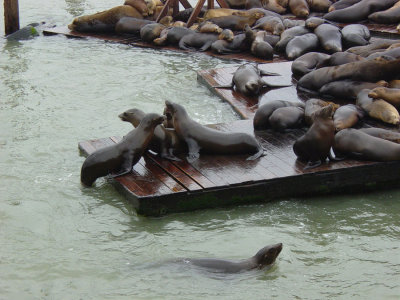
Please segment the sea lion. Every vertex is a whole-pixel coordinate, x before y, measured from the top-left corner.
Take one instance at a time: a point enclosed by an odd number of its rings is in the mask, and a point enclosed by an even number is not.
[[[343,42],[344,44],[347,48],[357,46],[361,46],[369,44],[370,37],[370,32],[368,28],[364,25],[360,24],[351,24],[342,28],[342,32],[341,30]]]
[[[207,21],[206,21],[202,23],[201,23],[197,29],[198,32],[203,33],[215,33],[219,34],[224,30],[217,25],[211,22]]]
[[[400,145],[396,143],[368,134],[360,130],[349,128],[336,133],[333,148],[335,155],[343,156],[347,154],[358,159],[377,161],[394,161],[400,159]]]
[[[361,21],[365,19],[371,14],[375,12],[387,9],[394,5],[398,0],[361,0],[361,1],[350,6],[339,10],[335,10],[328,13],[324,15],[324,18],[331,21],[342,23],[355,23]]]
[[[293,146],[293,150],[299,160],[308,162],[305,169],[308,169],[316,167],[322,164],[326,160],[329,155],[330,150],[334,142],[335,132],[334,124],[332,119],[333,111],[333,105],[328,105],[318,110],[315,114],[315,118],[313,123],[306,133],[298,139],[296,141]]]
[[[131,17],[123,17],[116,23],[115,28],[115,32],[119,34],[140,34],[140,29],[144,26],[151,23],[154,23],[154,21],[144,19],[140,19]]]
[[[183,259],[183,262],[189,264],[201,267],[212,270],[214,272],[231,273],[235,273],[257,269],[261,269],[274,263],[282,249],[282,243],[278,243],[280,244],[270,245],[265,247],[260,250],[251,258],[239,261],[233,261],[221,259],[211,259],[207,258],[199,259]]]
[[[362,0],[339,0],[334,3],[329,7],[328,12],[335,11],[333,10],[338,10],[346,8],[361,1]]]
[[[355,126],[364,116],[364,111],[359,107],[353,104],[346,104],[348,105],[341,106],[336,110],[333,116],[333,120],[336,132],[337,131],[338,131]]]
[[[313,30],[317,28],[318,26],[327,22],[326,20],[318,17],[310,17],[306,19],[305,24],[304,26],[308,29]]]
[[[147,148],[154,134],[155,127],[160,124],[165,120],[165,117],[157,114],[152,113],[146,115],[142,120],[137,128],[129,132],[119,143],[103,148],[99,149],[88,156],[84,162],[81,169],[81,182],[86,186],[91,186],[97,178],[107,175],[111,173],[115,173],[112,177],[120,176],[131,172],[132,168],[139,160]]]
[[[286,56],[289,60],[293,60],[299,57],[305,53],[308,52],[312,51],[317,49],[319,45],[319,41],[317,36],[312,33],[309,33],[295,37],[289,41],[286,47]]]
[[[381,128],[371,127],[369,128],[360,128],[359,130],[365,133],[373,136],[379,138],[383,139],[396,143],[400,144],[400,134],[399,132]]]
[[[368,18],[371,21],[376,23],[387,24],[394,24],[400,22],[400,1],[396,2],[391,8],[388,9],[383,11],[379,11],[369,15]]]
[[[285,28],[281,19],[281,18],[276,17],[272,16],[266,16],[257,20],[252,28],[253,29],[259,29],[263,30],[268,31],[275,35],[279,35],[283,32]]]
[[[303,35],[311,32],[310,31],[310,30],[303,26],[296,26],[291,28],[287,29],[281,34],[280,41],[276,44],[275,49],[276,51],[280,52],[284,52],[289,41],[293,39],[294,37]]]
[[[162,30],[166,28],[167,27],[159,23],[152,23],[150,24],[144,25],[140,30],[140,34],[141,40],[148,43],[152,43],[156,38],[159,38],[162,31]]]
[[[365,58],[361,56],[348,52],[336,52],[331,55],[327,63],[327,65],[331,66],[335,66],[342,65],[347,63],[365,60]]]
[[[289,4],[288,4],[291,11],[296,17],[301,18],[306,18],[309,16],[310,12],[310,10],[308,4],[306,0],[289,0]]]
[[[246,0],[245,3],[245,10],[246,10],[254,8],[261,8],[263,7],[260,0]]]
[[[314,31],[315,35],[318,37],[320,44],[324,50],[328,52],[329,53],[341,52],[342,50],[342,36],[340,30],[337,26],[329,24],[320,24]]]
[[[283,24],[285,28],[286,29],[291,28],[297,26],[305,26],[305,21],[303,20],[295,20],[286,18],[284,19],[283,20]]]
[[[373,59],[381,56],[390,57],[394,59],[400,58],[400,47],[394,48],[393,46],[397,45],[398,44],[395,44],[391,46],[392,48],[387,50],[375,53],[372,54],[367,57],[367,59]]]
[[[194,8],[191,7],[180,11],[174,16],[174,20],[177,21],[181,21],[187,23],[194,9]],[[204,6],[200,11],[198,17],[199,18],[203,18],[203,17],[207,10]]]
[[[393,60],[389,60],[384,57],[380,57],[373,60],[358,61],[337,66],[329,67],[324,67],[313,71],[303,76],[298,82],[297,88],[308,90],[319,90],[324,85],[330,82],[340,80],[349,79],[359,81],[375,82],[379,80],[390,80],[395,78],[400,67],[400,59]]]
[[[390,82],[389,80],[389,84],[388,87],[391,88],[400,88],[400,80],[391,80]]]
[[[278,108],[271,114],[268,121],[272,129],[278,131],[283,132],[287,129],[297,128],[301,127],[304,121],[304,108],[297,106],[290,106]]]
[[[320,99],[314,98],[310,98],[312,99],[307,100],[305,104],[304,117],[305,122],[309,127],[313,124],[316,117],[316,113],[322,108],[326,106],[331,105],[333,109],[333,112],[340,107],[339,106],[339,105],[332,102],[326,101]]]
[[[268,10],[261,8],[251,8],[253,9],[245,10],[239,10],[239,11],[234,13],[233,15],[243,16],[247,16],[247,17],[253,14],[257,13],[263,15],[260,17],[269,16],[274,16],[282,19],[283,21],[283,17],[280,14],[273,11]]]
[[[143,0],[125,0],[124,5],[129,5],[136,9],[143,17],[147,17],[149,15],[149,11],[146,2]]]
[[[266,60],[272,60],[273,56],[273,48],[269,43],[265,41],[265,36],[267,35],[266,31],[260,31],[256,33],[256,37],[251,45],[250,51],[254,56],[265,59]]]
[[[132,17],[140,19],[144,17],[136,9],[131,6],[127,5],[123,5],[121,6],[117,6],[107,10],[90,15],[86,15],[79,17],[75,18],[72,23],[67,26],[71,31],[88,32],[114,32],[115,26],[120,19],[124,17]]]
[[[184,141],[179,138],[176,133],[174,129],[168,129],[161,125],[157,125],[154,131],[154,134],[149,144],[148,148],[154,152],[158,153],[161,157],[166,159],[179,161],[180,159],[174,156],[174,153],[188,153],[188,148]],[[140,123],[146,115],[142,110],[138,109],[129,109],[118,116],[123,121],[131,123],[135,128],[139,126]]]
[[[171,102],[167,100],[165,103],[167,113],[171,114],[173,120],[173,124],[177,135],[187,143],[189,151],[187,158],[187,161],[191,163],[198,159],[200,155],[200,151],[213,154],[255,154],[247,158],[247,160],[254,160],[264,155],[264,150],[260,143],[255,138],[255,137],[245,133],[233,132],[223,132],[201,125],[190,118],[183,106],[176,103]]]
[[[192,34],[196,33],[194,31],[188,28],[184,27],[170,27],[172,28],[167,28],[162,31],[159,38],[156,39],[152,42],[157,45],[167,45],[165,44],[177,46],[178,45],[180,40],[186,35]]]
[[[257,110],[254,116],[253,121],[253,126],[255,131],[271,128],[271,124],[269,123],[269,119],[273,112],[279,108],[295,106],[295,107],[304,108],[304,104],[301,102],[292,102],[280,100],[273,100],[275,101],[270,101],[260,106]]]
[[[267,10],[272,11],[279,14],[283,14],[286,12],[288,4],[288,0],[261,0],[263,8]]]
[[[368,96],[373,98],[374,99],[382,99],[386,101],[396,107],[400,107],[400,89],[383,87],[377,87],[375,88],[369,92]]]
[[[396,108],[391,104],[381,99],[374,99],[368,96],[371,90],[365,89],[361,90],[357,96],[356,104],[366,111],[367,114],[372,118],[377,119],[389,124],[396,125],[400,124],[400,116]]]
[[[223,8],[217,8],[213,9],[208,9],[204,14],[202,18],[203,21],[208,20],[214,18],[226,16],[230,16],[236,12],[238,12],[238,10],[237,9]]]
[[[371,54],[371,50],[372,51],[379,49],[386,49],[392,45],[397,43],[399,42],[398,40],[386,39],[376,39],[371,43],[367,45],[363,46],[358,46],[352,47],[346,50],[346,52],[349,52],[365,57]]]
[[[185,50],[191,51],[195,50],[200,51],[205,51],[209,49],[212,43],[218,40],[218,36],[217,34],[205,33],[200,33],[196,32],[192,34],[188,34],[182,37],[179,42],[179,48]]]
[[[385,81],[379,81],[375,83],[369,82],[358,81],[348,80],[340,80],[338,81],[334,81],[326,84],[320,88],[319,92],[322,96],[326,97],[330,97],[335,99],[348,100],[355,100],[359,92],[364,89],[373,89],[377,87],[387,86],[389,84]]]
[[[311,11],[316,12],[327,12],[329,8],[332,4],[332,2],[328,0],[307,0],[307,2]]]
[[[234,31],[243,31],[246,24],[250,26],[253,26],[255,22],[259,19],[263,17],[263,14],[257,12],[251,14],[247,16],[234,15],[221,17],[213,18],[207,20],[215,24],[224,29],[230,29]]]
[[[220,39],[216,41],[211,44],[211,51],[215,53],[223,55],[226,54],[239,53],[243,51],[248,48],[246,41],[246,35],[244,34],[239,34],[235,36],[231,42],[225,39]],[[227,29],[225,29],[229,31],[231,30]]]
[[[300,77],[316,69],[326,65],[328,61],[329,61],[331,56],[327,54],[316,52],[310,52],[306,53],[294,60],[291,66],[292,73],[296,76]]]

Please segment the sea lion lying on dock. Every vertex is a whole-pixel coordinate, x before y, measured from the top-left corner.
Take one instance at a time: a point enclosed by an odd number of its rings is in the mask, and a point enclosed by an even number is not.
[[[296,76],[300,77],[312,71],[321,67],[325,66],[329,60],[331,56],[328,54],[317,52],[310,52],[306,53],[294,60],[291,66],[292,73]]]
[[[354,126],[363,118],[365,114],[363,110],[359,107],[353,104],[346,104],[348,105],[341,106],[336,110],[333,116],[334,126],[335,126],[335,130],[338,131],[342,130],[346,128],[350,128]]]

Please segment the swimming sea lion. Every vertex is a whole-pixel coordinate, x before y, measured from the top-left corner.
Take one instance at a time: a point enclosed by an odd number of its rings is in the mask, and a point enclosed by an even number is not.
[[[368,28],[364,25],[360,24],[353,24],[343,27],[341,32],[342,33],[343,43],[348,47],[361,46],[366,45],[369,43],[370,37],[370,32]]]
[[[374,99],[368,96],[371,90],[365,89],[360,91],[357,97],[356,104],[365,110],[370,117],[377,119],[389,124],[396,125],[400,124],[400,116],[396,108],[391,104],[381,99]]]
[[[368,96],[373,98],[374,99],[382,99],[388,102],[396,107],[400,107],[400,89],[383,87],[378,87],[371,90],[368,94]]]
[[[272,129],[278,131],[283,132],[287,129],[297,128],[301,127],[304,121],[304,108],[297,106],[290,106],[278,108],[271,114],[268,121]]]
[[[145,17],[149,15],[149,11],[146,2],[143,0],[125,0],[124,5],[129,5],[136,9],[140,14]]]
[[[144,26],[151,23],[154,23],[154,21],[144,19],[140,19],[131,17],[123,17],[116,23],[115,28],[115,32],[119,34],[140,34],[140,29]]]
[[[257,20],[252,28],[253,29],[259,29],[271,32],[275,35],[279,35],[283,32],[285,28],[281,19],[281,18],[276,17],[272,16],[266,16]]]
[[[264,130],[270,128],[271,128],[271,123],[270,125],[269,119],[273,112],[279,108],[295,106],[296,107],[304,108],[304,104],[301,102],[294,102],[279,100],[275,100],[273,101],[269,101],[258,108],[254,116],[253,120],[253,124],[254,130]]]
[[[336,132],[337,131],[343,130],[343,129],[352,127],[358,123],[360,119],[364,118],[364,111],[359,107],[353,104],[346,104],[348,105],[341,106],[336,110],[333,116],[333,119]]]
[[[131,6],[127,5],[123,5],[121,6],[117,6],[107,10],[90,15],[86,15],[79,17],[75,18],[72,23],[67,26],[71,31],[88,32],[114,32],[115,25],[121,18],[126,17],[132,17],[140,19],[144,17],[136,9]]]
[[[137,128],[129,132],[119,143],[103,148],[99,149],[88,156],[84,162],[81,169],[81,182],[87,186],[91,186],[97,178],[107,175],[111,173],[117,173],[112,177],[120,176],[131,172],[132,168],[139,160],[147,148],[154,134],[155,127],[163,122],[166,117],[152,113],[146,115],[142,120]]]
[[[327,54],[316,52],[308,52],[299,57],[292,62],[291,69],[293,74],[300,77],[316,69],[326,65],[329,60],[331,56]]]
[[[247,158],[247,160],[254,160],[264,155],[264,150],[260,143],[252,136],[246,133],[230,132],[223,132],[201,125],[190,118],[183,106],[172,102],[168,101],[165,101],[166,111],[172,115],[173,123],[177,135],[187,143],[189,151],[187,158],[187,161],[191,163],[198,159],[200,155],[200,151],[213,154],[255,154]]]
[[[186,263],[205,268],[210,269],[215,272],[232,273],[236,273],[249,270],[256,269],[261,269],[274,263],[282,249],[282,243],[278,243],[280,244],[270,245],[265,247],[260,250],[251,258],[239,261],[233,261],[221,259],[211,259],[207,258],[199,259],[184,259],[183,262]]]
[[[338,10],[346,8],[361,1],[362,0],[339,0],[334,3],[329,7],[328,12],[335,11],[333,10]]]
[[[400,133],[396,131],[380,128],[370,127],[372,128],[360,128],[359,130],[365,133],[373,136],[379,138],[383,139],[396,143],[400,144]]]
[[[376,23],[387,24],[394,24],[400,22],[400,1],[396,2],[391,8],[388,9],[383,11],[379,11],[369,15],[368,18],[371,21]]]
[[[389,84],[385,81],[379,81],[375,83],[369,82],[358,81],[348,80],[341,80],[337,81],[334,81],[326,84],[320,88],[319,93],[326,97],[331,97],[336,99],[347,100],[355,100],[359,92],[364,89],[373,89],[377,87],[387,86]]]
[[[336,26],[329,24],[320,24],[314,31],[315,35],[318,37],[320,44],[324,50],[328,52],[329,53],[341,52],[342,50],[342,36],[339,28]]]
[[[322,108],[315,113],[315,118],[313,123],[306,133],[298,139],[296,141],[293,146],[293,150],[299,160],[308,162],[305,169],[308,169],[316,167],[322,164],[326,160],[329,155],[330,149],[334,142],[335,131],[334,124],[332,119],[333,109],[332,105],[329,105]]]
[[[334,66],[342,65],[347,63],[365,60],[365,58],[361,56],[348,52],[336,52],[331,55],[327,63],[327,65]]]
[[[289,0],[289,7],[292,13],[297,17],[302,18],[306,18],[309,16],[310,12],[310,10],[308,4],[306,0]]]
[[[312,51],[317,49],[319,45],[319,41],[317,36],[312,33],[309,33],[295,37],[289,41],[286,47],[286,56],[289,60],[293,60],[299,57],[305,53],[308,52]]]
[[[209,49],[212,43],[218,40],[218,36],[217,34],[205,33],[200,33],[196,32],[192,34],[188,34],[182,37],[179,42],[179,48],[185,50],[191,51],[195,50],[200,51],[205,51]]]
[[[293,39],[294,37],[303,35],[311,32],[310,31],[310,30],[303,26],[296,26],[291,28],[287,29],[281,34],[280,41],[276,44],[275,49],[276,50],[280,52],[284,52],[289,41]]]
[[[350,128],[339,131],[336,135],[333,148],[336,155],[346,155],[346,154],[359,159],[377,161],[394,161],[400,159],[400,145],[396,143],[368,134],[360,130]]]

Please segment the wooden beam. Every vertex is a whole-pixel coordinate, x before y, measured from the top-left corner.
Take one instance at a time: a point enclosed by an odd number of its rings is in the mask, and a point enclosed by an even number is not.
[[[187,27],[188,27],[192,26],[195,21],[196,21],[199,14],[203,6],[204,6],[205,0],[199,0],[196,5],[187,23]]]
[[[170,4],[174,5],[172,4],[178,0],[167,0],[164,5],[162,9],[156,19],[156,22],[158,22],[165,16],[166,16],[170,6],[172,5]]]
[[[18,0],[4,0],[4,14],[5,30],[5,34],[8,35],[20,29],[19,19],[19,15]]]
[[[217,0],[217,1],[221,8],[230,8],[226,1],[224,0]]]

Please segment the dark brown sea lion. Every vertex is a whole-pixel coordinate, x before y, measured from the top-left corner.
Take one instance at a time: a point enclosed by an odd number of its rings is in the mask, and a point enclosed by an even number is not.
[[[353,104],[346,104],[348,105],[340,106],[335,112],[333,118],[335,129],[337,132],[346,128],[350,128],[356,125],[364,116],[364,111],[359,107]]]
[[[284,24],[285,29],[291,28],[297,26],[305,26],[305,21],[303,20],[298,20],[285,18],[283,21],[283,26]]]
[[[336,26],[329,24],[320,24],[314,31],[315,35],[318,37],[320,44],[324,50],[328,52],[329,53],[341,52],[342,50],[342,36],[339,28]]]
[[[313,51],[317,49],[319,45],[319,41],[317,36],[312,33],[309,33],[295,37],[289,41],[286,47],[286,56],[289,60],[293,60],[299,57],[305,53],[308,52]]]
[[[194,9],[195,8],[189,8],[182,10],[177,13],[174,17],[174,20],[177,21],[187,22],[189,19]],[[207,8],[203,7],[200,12],[198,16],[200,18],[202,18],[203,17],[205,12],[206,12],[206,9]]]
[[[262,5],[264,9],[275,12],[279,14],[283,14],[286,12],[288,5],[288,0],[262,0]]]
[[[280,52],[284,52],[289,41],[293,39],[294,37],[303,35],[311,32],[310,31],[310,30],[303,26],[296,26],[291,28],[287,29],[281,34],[280,41],[276,44],[275,49],[276,50]]]
[[[368,56],[367,59],[373,59],[382,56],[388,57],[392,57],[394,59],[400,58],[400,47],[396,47],[398,48],[394,48],[380,52],[374,53]],[[395,44],[391,46],[393,46],[397,45]]]
[[[262,17],[263,17],[263,14],[259,13],[253,13],[248,16],[233,15],[208,19],[208,22],[209,21],[217,25],[222,28],[226,29],[230,29],[234,31],[243,31],[246,24],[250,26],[253,26],[256,21]]]
[[[316,12],[328,12],[329,7],[332,5],[332,2],[328,0],[307,0],[307,2],[311,11]]]
[[[304,122],[304,108],[297,106],[290,106],[278,108],[272,113],[268,120],[271,128],[277,131],[283,132],[287,129],[298,128],[302,126]]]
[[[359,81],[375,82],[381,80],[390,80],[395,78],[400,67],[400,59],[393,60],[389,60],[384,57],[380,57],[373,60],[359,61],[342,65],[330,67],[326,67],[315,70],[303,76],[299,81],[297,87],[301,89],[318,90],[327,83],[339,80],[349,79]]]
[[[350,52],[361,56],[366,57],[372,53],[370,52],[379,49],[386,49],[392,45],[398,43],[398,40],[388,39],[377,39],[368,45],[362,46],[357,46],[347,49],[346,52]]]
[[[91,15],[87,15],[75,18],[68,28],[73,31],[86,32],[114,32],[115,25],[121,18],[126,17],[131,17],[140,19],[144,17],[134,8],[128,5],[123,5],[121,6],[117,6],[108,10],[96,13]]]
[[[136,9],[143,17],[145,17],[149,15],[149,11],[146,2],[143,0],[125,0],[124,5],[129,5]]]
[[[275,35],[279,35],[283,32],[285,28],[281,19],[281,18],[276,17],[272,16],[266,16],[257,20],[252,28],[253,29],[258,29],[268,31],[274,34]]]
[[[338,80],[340,81],[335,81],[328,83],[321,87],[319,91],[320,94],[325,97],[330,97],[335,99],[348,100],[355,100],[359,92],[364,89],[373,89],[377,87],[387,86],[389,84],[385,81],[379,81],[375,83],[349,80]]]
[[[116,23],[115,28],[115,32],[119,34],[140,34],[140,29],[144,26],[151,23],[154,23],[154,21],[144,19],[140,19],[131,17],[123,17]]]
[[[195,32],[197,33],[190,34],[183,36],[179,42],[179,48],[185,50],[191,51],[195,50],[200,51],[205,51],[209,49],[212,43],[218,40],[218,34],[202,33]]]
[[[297,17],[302,18],[306,18],[309,16],[310,12],[310,10],[308,4],[306,0],[289,0],[289,7],[292,13]]]
[[[396,108],[391,104],[381,99],[374,99],[368,96],[371,90],[365,89],[360,91],[357,97],[356,104],[366,111],[367,114],[372,118],[377,119],[389,124],[396,125],[400,124],[400,116]]]
[[[172,28],[165,29],[161,32],[160,36],[161,37],[154,40],[153,43],[157,45],[167,45],[165,44],[177,46],[178,45],[180,40],[186,35],[192,34],[196,33],[194,31],[188,28],[184,27],[170,27]]]
[[[187,258],[183,259],[183,262],[189,264],[212,270],[213,272],[230,273],[235,273],[257,269],[261,269],[265,267],[273,264],[278,256],[282,249],[282,243],[278,243],[280,244],[270,245],[265,247],[260,250],[251,258],[239,261],[233,261],[222,259],[213,259],[207,258],[197,259]]]
[[[327,65],[334,66],[342,65],[347,63],[365,60],[365,58],[361,56],[348,52],[337,52],[331,55],[329,60],[327,63]]]
[[[390,8],[386,10],[373,13],[368,16],[368,19],[373,22],[377,23],[390,24],[395,24],[399,22],[400,22],[400,1],[399,1]]]
[[[371,92],[369,92],[368,96],[373,98],[374,99],[382,99],[388,102],[396,107],[400,107],[400,89],[383,87],[376,87],[378,88],[374,88]]]
[[[332,102],[326,101],[320,99],[314,98],[310,98],[312,99],[307,100],[305,104],[304,118],[305,122],[309,127],[313,124],[316,117],[318,111],[324,107],[331,105],[333,109],[333,112],[340,107],[339,106],[339,105]]]
[[[276,100],[272,101],[269,101],[258,108],[254,116],[253,120],[253,124],[254,130],[264,130],[270,128],[271,128],[271,124],[269,123],[269,119],[273,112],[279,108],[295,106],[296,107],[304,108],[304,104],[301,102],[292,102],[280,100]]]
[[[316,167],[322,164],[326,160],[329,155],[330,150],[334,142],[335,130],[332,118],[333,112],[333,105],[329,105],[322,108],[315,113],[315,118],[313,123],[306,133],[295,142],[293,146],[293,150],[299,160],[308,162],[305,168],[308,169]]]
[[[248,48],[246,41],[246,37],[245,34],[240,34],[235,36],[231,42],[223,39],[220,39],[212,43],[211,47],[211,51],[215,53],[224,55],[225,54],[239,53],[243,51]]]
[[[341,30],[343,42],[347,48],[357,46],[361,46],[369,44],[370,36],[370,32],[368,28],[364,25],[360,24],[352,24],[346,26],[342,28],[342,32]]]
[[[199,151],[212,154],[255,154],[247,158],[247,160],[254,160],[264,155],[264,150],[260,143],[255,138],[255,137],[245,133],[231,132],[223,132],[201,125],[190,118],[183,106],[169,101],[165,101],[166,107],[166,111],[172,115],[174,127],[177,135],[187,143],[189,151],[187,158],[188,162],[192,163],[200,157]]]
[[[336,134],[333,148],[336,156],[349,155],[358,159],[377,161],[394,161],[400,159],[400,145],[396,143],[368,134],[360,130],[349,128],[340,131]]]
[[[159,23],[151,23],[153,24],[148,24],[143,26],[140,30],[140,34],[141,40],[148,43],[152,43],[156,38],[159,38],[162,31],[162,30],[166,28],[167,27]]]
[[[362,0],[341,0],[337,1],[330,6],[328,10],[330,12],[336,10],[338,10],[346,8],[361,1]]]
[[[113,177],[120,176],[131,172],[132,168],[139,160],[147,148],[154,134],[155,127],[163,122],[166,117],[152,113],[151,114],[147,114],[137,128],[131,131],[118,143],[98,150],[89,155],[84,162],[81,169],[81,182],[87,186],[91,186],[97,178],[105,176],[109,174],[114,173]]]
[[[266,31],[260,31],[256,33],[256,36],[251,46],[250,51],[254,56],[265,59],[266,60],[272,60],[273,56],[273,48],[269,43],[265,41],[265,36],[268,35]]]
[[[398,0],[361,0],[361,1],[349,7],[343,9],[337,10],[332,11],[324,15],[324,18],[331,21],[342,23],[355,23],[367,19],[369,15],[375,12],[387,9],[394,5]]]
[[[300,77],[316,69],[326,65],[328,61],[329,61],[331,56],[327,54],[316,52],[309,52],[305,54],[304,54],[292,62],[291,69],[293,74]]]
[[[157,125],[154,131],[154,134],[148,147],[152,151],[157,153],[163,158],[174,160],[181,160],[174,156],[174,153],[187,153],[188,149],[186,143],[177,136],[176,132],[172,129],[168,129],[161,125]],[[139,125],[142,120],[146,115],[144,112],[139,109],[130,109],[120,114],[119,117],[122,121],[130,122],[136,129]]]
[[[304,26],[309,29],[312,30],[316,29],[318,26],[327,22],[326,20],[318,17],[310,17],[305,21],[305,25]]]
[[[360,128],[359,130],[365,133],[373,136],[379,138],[383,139],[396,143],[400,144],[400,134],[399,132],[381,128],[370,127],[372,128]]]

